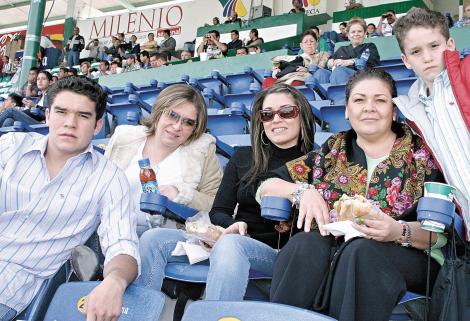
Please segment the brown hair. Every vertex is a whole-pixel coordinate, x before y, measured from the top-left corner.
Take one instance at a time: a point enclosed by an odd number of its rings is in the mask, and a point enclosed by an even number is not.
[[[413,8],[408,11],[406,15],[399,18],[396,22],[393,29],[394,34],[396,37],[400,48],[402,53],[405,54],[404,45],[404,41],[407,34],[412,28],[420,27],[432,29],[437,28],[445,38],[447,42],[450,36],[447,21],[445,17],[442,13],[423,8]]]
[[[354,74],[346,84],[345,93],[345,101],[347,105],[352,91],[356,84],[364,80],[369,79],[375,79],[380,80],[387,85],[390,92],[392,98],[397,97],[397,92],[396,85],[395,81],[390,74],[382,69],[376,68],[366,68],[366,69],[358,71]]]
[[[367,29],[367,27],[366,23],[364,19],[360,17],[352,17],[348,22],[346,27],[346,31],[349,33],[349,31],[352,25],[359,24],[363,29],[365,33]]]
[[[318,37],[317,36],[313,31],[309,30],[308,30],[306,31],[302,34],[302,36],[300,42],[304,42],[303,41],[305,37],[310,35],[311,36],[317,41],[318,41]]]
[[[315,123],[311,108],[309,103],[303,94],[295,88],[286,84],[280,83],[272,86],[264,90],[257,94],[253,102],[251,122],[250,126],[251,130],[252,162],[251,168],[244,177],[248,182],[247,185],[255,181],[258,175],[267,172],[269,159],[272,153],[271,143],[266,145],[262,142],[270,142],[264,131],[262,122],[260,118],[260,110],[262,110],[263,104],[266,97],[271,94],[282,93],[287,94],[292,97],[294,101],[300,110],[300,131],[298,144],[305,155],[313,149],[313,143]]]
[[[201,137],[206,130],[207,124],[207,115],[206,106],[203,98],[199,92],[189,85],[183,84],[173,84],[162,90],[153,106],[152,111],[148,118],[142,121],[142,124],[147,127],[147,134],[152,135],[155,133],[157,125],[161,116],[172,108],[180,105],[184,103],[192,103],[196,107],[197,115],[196,125],[188,139],[184,144],[188,144],[193,141]]]

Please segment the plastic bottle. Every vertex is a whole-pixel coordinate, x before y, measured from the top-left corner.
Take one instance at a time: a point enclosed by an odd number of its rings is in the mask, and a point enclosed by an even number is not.
[[[365,69],[366,65],[367,67],[367,62],[370,56],[370,52],[369,48],[366,48],[362,53],[360,57],[356,62],[356,68],[359,70]]]
[[[139,174],[140,180],[142,187],[143,193],[158,193],[158,184],[156,178],[156,174],[150,165],[150,162],[148,158],[142,159],[138,161],[140,169],[140,173]],[[153,228],[160,227],[165,224],[166,219],[162,215],[158,215],[155,213],[148,213],[146,218],[149,228]]]
[[[138,161],[140,169],[140,175],[139,173],[140,180],[142,187],[143,192],[146,193],[158,193],[158,184],[156,179],[156,175],[153,169],[151,168],[149,159],[147,157],[146,159],[142,159]]]

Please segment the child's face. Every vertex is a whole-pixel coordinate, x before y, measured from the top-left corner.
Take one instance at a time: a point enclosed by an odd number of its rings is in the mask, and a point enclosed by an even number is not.
[[[417,27],[409,30],[404,40],[404,53],[400,56],[408,69],[413,69],[417,76],[424,80],[428,88],[432,88],[432,84],[434,80],[445,68],[445,63],[443,53],[446,50],[455,50],[455,44],[452,38],[446,41],[445,37],[441,33],[439,28],[431,28]]]

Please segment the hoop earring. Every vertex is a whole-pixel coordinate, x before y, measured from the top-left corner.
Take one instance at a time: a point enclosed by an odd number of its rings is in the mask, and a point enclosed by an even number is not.
[[[261,140],[262,144],[266,146],[270,144],[268,143],[266,143],[263,139],[263,138],[265,134],[265,130],[263,129],[261,133]]]

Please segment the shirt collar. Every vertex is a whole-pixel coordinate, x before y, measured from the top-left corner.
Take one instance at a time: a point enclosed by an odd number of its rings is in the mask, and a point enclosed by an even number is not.
[[[30,147],[26,149],[26,152],[35,151],[41,152],[40,153],[43,158],[45,155],[46,150],[48,142],[49,135],[43,136],[41,135]],[[84,151],[77,155],[78,156],[83,155],[90,154],[93,162],[95,164],[98,159],[97,158],[96,152],[93,150],[93,146],[91,142],[90,143]]]

